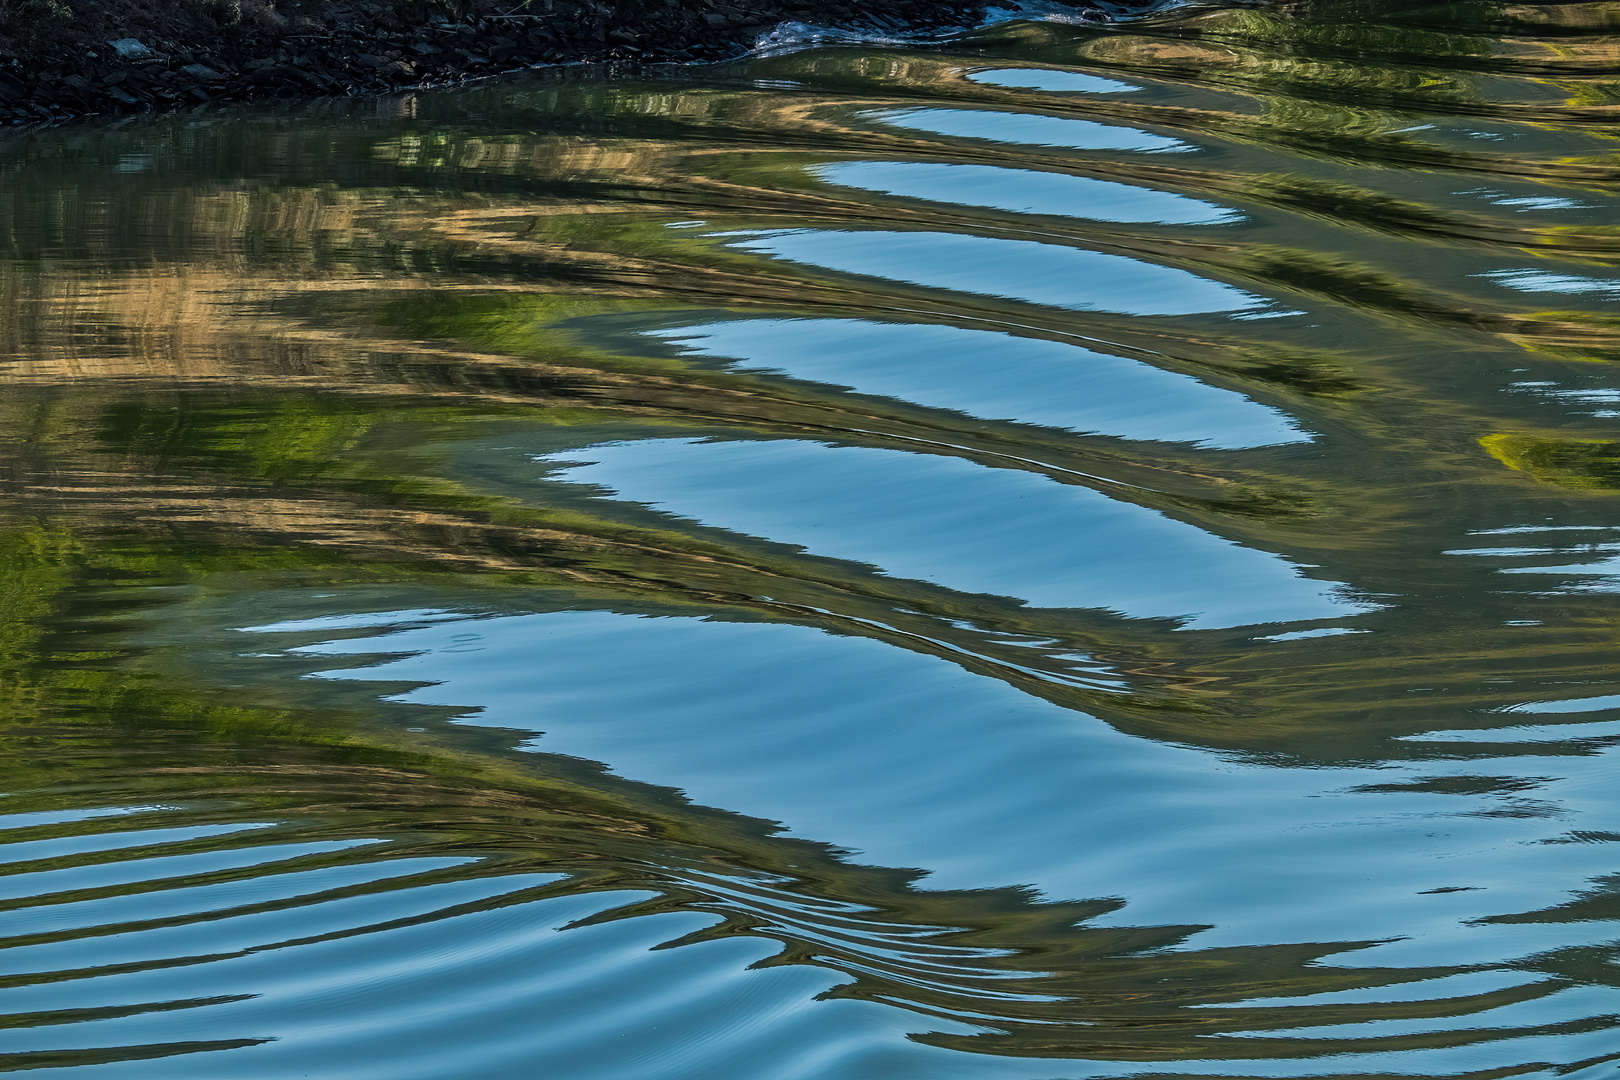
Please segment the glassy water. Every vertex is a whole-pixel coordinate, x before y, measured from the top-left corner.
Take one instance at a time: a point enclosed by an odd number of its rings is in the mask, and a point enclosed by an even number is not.
[[[712,68],[554,72],[414,98],[242,109],[8,136],[0,169],[0,442],[3,1066],[105,1078],[1045,1080],[1109,1077],[1613,1077],[1620,1073],[1620,668],[1620,308],[1619,6],[1482,3],[1179,11],[1112,27],[1018,20],[926,47],[836,43]]]

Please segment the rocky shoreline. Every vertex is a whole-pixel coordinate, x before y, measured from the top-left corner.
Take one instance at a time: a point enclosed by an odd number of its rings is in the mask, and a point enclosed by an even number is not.
[[[831,0],[667,0],[346,0],[0,0],[0,125],[15,126],[179,108],[220,101],[384,93],[452,84],[541,65],[576,62],[681,62],[716,60],[739,54],[773,25],[791,21],[890,31],[970,24],[981,20],[997,0],[886,0],[879,9]]]

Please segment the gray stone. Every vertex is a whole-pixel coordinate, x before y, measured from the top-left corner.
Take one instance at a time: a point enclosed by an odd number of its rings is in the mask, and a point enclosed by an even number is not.
[[[107,42],[123,59],[142,59],[153,55],[152,51],[137,39],[131,38],[124,38]]]

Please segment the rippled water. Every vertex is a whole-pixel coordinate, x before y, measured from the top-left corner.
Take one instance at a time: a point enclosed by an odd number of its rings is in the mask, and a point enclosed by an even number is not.
[[[932,45],[828,44],[706,68],[555,71],[422,97],[241,109],[7,136],[0,166],[0,477],[2,1066],[110,1078],[1048,1080],[1106,1077],[1611,1077],[1620,1074],[1620,612],[1619,5],[1456,4],[1179,11],[1114,26],[1016,20]]]

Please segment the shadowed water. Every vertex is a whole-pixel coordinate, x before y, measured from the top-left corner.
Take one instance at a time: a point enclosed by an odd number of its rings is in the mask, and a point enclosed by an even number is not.
[[[0,146],[0,1016],[0,1067],[106,1078],[990,1080],[1620,1076],[1620,608],[1620,145],[1614,138],[1620,9],[1612,4],[1321,4],[1281,10],[1190,8],[1116,25],[1016,20],[928,45],[825,41],[716,67],[553,71],[418,97],[259,107],[6,135]]]

